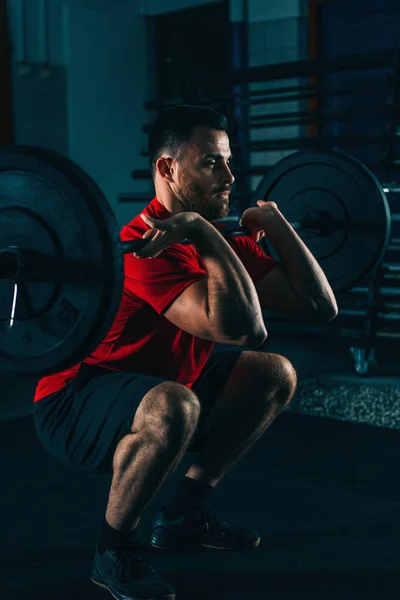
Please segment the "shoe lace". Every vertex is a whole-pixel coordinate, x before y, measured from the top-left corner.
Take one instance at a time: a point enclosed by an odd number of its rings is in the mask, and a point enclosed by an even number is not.
[[[225,530],[226,523],[218,518],[215,512],[210,509],[209,507],[205,506],[202,510],[204,517],[205,521],[205,525],[207,532],[211,529],[215,530],[222,535],[225,536]]]
[[[120,547],[118,553],[118,559],[115,565],[115,570],[114,572],[120,581],[128,581],[132,579],[132,577],[150,574],[156,572],[150,564],[149,564],[147,556],[142,549],[134,547]]]

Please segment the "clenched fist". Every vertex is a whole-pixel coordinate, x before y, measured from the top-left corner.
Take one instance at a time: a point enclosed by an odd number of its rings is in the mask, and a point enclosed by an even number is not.
[[[197,220],[202,218],[198,213],[190,212],[183,212],[163,220],[159,220],[153,219],[144,214],[140,215],[142,219],[150,228],[142,235],[143,239],[149,240],[147,244],[141,250],[134,253],[134,256],[138,258],[153,258],[159,255],[166,248],[174,244],[179,243],[188,238],[190,230],[190,226]]]

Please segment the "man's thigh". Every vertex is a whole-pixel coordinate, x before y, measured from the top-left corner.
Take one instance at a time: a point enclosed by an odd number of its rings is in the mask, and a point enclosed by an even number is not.
[[[39,401],[34,405],[35,427],[40,441],[46,450],[56,459],[76,469],[102,474],[111,474],[113,469],[113,457],[118,444],[123,437],[130,433],[132,423],[137,409],[144,396],[155,386],[165,381],[163,378],[147,376],[142,374],[114,372],[84,364],[78,374],[77,379],[65,388]]]
[[[71,467],[88,472],[102,474],[111,474],[113,469],[113,456],[120,440],[130,432],[136,411],[143,398],[153,387],[167,380],[138,373],[113,372],[96,366],[83,364],[75,381],[61,390],[37,402],[34,406],[35,427],[41,444],[56,459]],[[201,404],[201,412],[196,431],[190,444],[188,450],[195,453],[200,450],[202,428],[218,399],[242,351],[217,351],[211,354],[199,378],[192,387]]]

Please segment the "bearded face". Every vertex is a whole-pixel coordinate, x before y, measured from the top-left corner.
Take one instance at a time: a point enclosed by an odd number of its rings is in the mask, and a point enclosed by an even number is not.
[[[176,159],[177,167],[174,180],[171,189],[175,197],[180,201],[182,208],[186,211],[197,212],[207,220],[212,221],[224,218],[229,214],[229,196],[234,179],[229,167],[229,162],[231,158],[229,139],[225,131],[212,130],[206,127],[197,127],[194,131],[189,141],[183,150],[180,158]]]
[[[195,182],[189,172],[183,168],[180,173],[179,182],[175,192],[185,211],[191,211],[199,213],[202,217],[209,221],[219,220],[225,217],[229,214],[229,195],[231,186],[223,185],[210,190],[208,185],[203,185],[199,182]]]

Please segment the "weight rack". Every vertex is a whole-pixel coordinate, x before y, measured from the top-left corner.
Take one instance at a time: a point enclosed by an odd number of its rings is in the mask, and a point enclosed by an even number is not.
[[[241,96],[229,94],[213,98],[196,97],[196,102],[207,104],[227,115],[235,130],[231,138],[233,156],[239,147],[238,140],[249,139],[247,148],[240,148],[251,157],[250,164],[233,166],[236,178],[241,180],[241,193],[232,193],[234,216],[238,216],[251,202],[252,194],[259,180],[278,160],[295,151],[308,148],[341,150],[360,160],[373,171],[383,186],[388,198],[392,215],[392,238],[386,254],[379,269],[364,284],[338,298],[339,316],[327,326],[304,325],[267,315],[267,328],[289,338],[304,334],[345,339],[351,353],[355,374],[369,375],[377,363],[376,350],[380,345],[400,344],[400,155],[399,146],[400,124],[400,52],[394,51],[346,56],[327,60],[302,61],[237,70],[232,72],[232,90],[242,83],[246,92]],[[239,131],[234,116],[241,102],[246,109],[247,121],[241,119],[240,126],[248,131]],[[151,115],[167,106],[156,101],[149,101],[144,105]],[[150,178],[150,173],[145,171],[132,171],[133,178]],[[193,102],[193,98],[176,98],[169,104]]]

